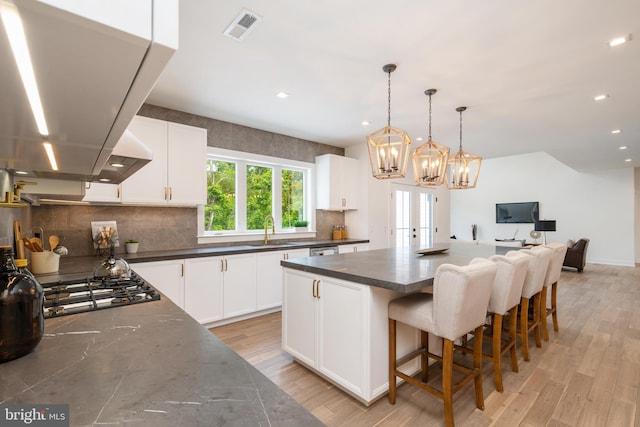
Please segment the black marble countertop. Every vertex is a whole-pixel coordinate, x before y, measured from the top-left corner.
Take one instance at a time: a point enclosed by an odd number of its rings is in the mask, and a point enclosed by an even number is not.
[[[445,246],[449,247],[447,252],[439,254],[423,255],[415,254],[419,247],[383,249],[344,254],[336,256],[326,256],[295,259],[280,261],[283,267],[309,272],[362,284],[389,289],[395,291],[407,293],[415,292],[432,285],[435,272],[438,266],[444,263],[459,265],[467,265],[474,257],[481,257],[486,258],[495,254],[503,254],[510,250],[519,248],[487,245],[476,245],[453,242]]]
[[[157,301],[47,319],[43,339],[33,352],[23,357],[0,365],[0,404],[70,404],[70,426],[112,425],[185,426],[322,426],[321,422],[262,374],[167,298]]]

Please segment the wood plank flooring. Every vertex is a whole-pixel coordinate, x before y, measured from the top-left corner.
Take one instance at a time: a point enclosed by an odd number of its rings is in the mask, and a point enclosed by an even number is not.
[[[483,371],[485,403],[484,412],[475,408],[472,386],[454,396],[455,423],[459,426],[530,426],[623,427],[640,426],[640,268],[589,264],[581,274],[569,269],[563,270],[558,288],[559,332],[554,332],[549,316],[550,342],[544,342],[541,349],[531,346],[531,362],[524,362],[518,346],[519,373],[511,372],[507,358],[503,362],[504,393],[497,392],[493,383],[492,366],[485,362]],[[385,397],[366,407],[302,366],[281,350],[281,314],[275,313],[269,315],[211,329],[217,336],[310,411],[328,426],[439,426],[444,424],[443,408],[440,400],[414,387],[403,385],[398,388],[397,403],[391,406]]]

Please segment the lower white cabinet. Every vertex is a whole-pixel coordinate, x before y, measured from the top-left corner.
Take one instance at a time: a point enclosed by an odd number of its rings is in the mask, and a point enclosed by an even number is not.
[[[282,268],[280,265],[280,260],[309,257],[309,249],[292,249],[294,250],[266,252],[257,253],[257,264],[256,268],[257,282],[257,309],[262,310],[282,306]]]
[[[184,260],[185,268],[184,303],[184,310],[201,324],[205,324],[219,320],[223,318],[223,295],[222,272],[222,257],[207,257],[205,258],[192,258]]]
[[[369,250],[369,245],[365,243],[360,243],[362,244],[355,244],[339,245],[338,248],[338,252],[339,254],[350,253],[355,253]]]
[[[184,310],[184,260],[180,259],[174,260],[150,262],[136,263],[131,265],[133,270],[147,281],[154,287]]]
[[[368,336],[366,315],[370,299],[370,287],[363,285],[289,269],[284,269],[283,320],[283,349],[305,364],[321,373],[346,390],[357,396],[364,396],[369,365],[364,357]]]
[[[223,317],[228,318],[250,313],[256,311],[256,253],[248,253],[222,257],[223,308]]]

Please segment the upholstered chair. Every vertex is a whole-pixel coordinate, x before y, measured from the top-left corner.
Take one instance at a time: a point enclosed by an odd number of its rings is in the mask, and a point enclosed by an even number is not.
[[[558,332],[559,328],[557,314],[557,287],[567,249],[567,245],[560,243],[550,243],[544,246],[554,251],[550,263],[545,279],[545,283],[541,295],[541,322],[543,337],[545,341],[549,340],[547,324],[547,316],[552,315],[554,331]],[[547,303],[547,296],[549,287],[551,287],[551,295],[550,308]]]
[[[578,272],[582,272],[586,264],[586,255],[590,240],[586,238],[581,238],[568,248],[566,254],[563,264],[563,266],[576,268]]]
[[[521,340],[521,344],[524,361],[530,361],[528,339],[529,333],[533,330],[535,342],[537,347],[541,347],[540,324],[540,309],[542,288],[544,287],[544,281],[553,251],[550,249],[542,246],[538,246],[527,250],[515,251],[509,251],[505,256],[512,257],[520,253],[529,255],[529,263],[522,291],[520,305],[520,326],[518,334]],[[533,299],[533,307],[531,318],[529,318],[529,311],[530,299]]]
[[[482,340],[483,328],[496,271],[496,264],[488,259],[466,266],[459,266],[444,264],[437,268],[434,279],[433,293],[416,293],[391,301],[388,308],[389,328],[389,403],[396,404],[396,376],[444,400],[445,421],[447,426],[454,426],[453,407],[453,394],[470,381],[474,379],[476,406],[480,409],[484,409],[484,400],[482,388]],[[400,322],[421,330],[421,348],[403,357],[398,361],[396,355],[396,322]],[[475,335],[473,358],[473,367],[469,368],[454,363],[454,341],[472,331]],[[442,363],[442,389],[440,390],[426,383],[429,357]],[[421,379],[415,378],[400,371],[397,367],[419,356],[421,357]],[[428,334],[432,334],[443,339],[442,356],[430,353],[428,346]],[[454,368],[467,374],[458,382],[453,385],[453,372]]]
[[[497,392],[503,392],[501,361],[503,355],[510,351],[511,370],[518,373],[518,367],[516,351],[517,319],[518,308],[529,263],[527,254],[518,253],[509,257],[501,255],[490,256],[490,260],[496,263],[497,270],[492,289],[488,307],[488,312],[490,319],[492,346],[492,353],[483,353],[484,358],[492,361],[494,370],[494,379]],[[502,329],[504,316],[508,314],[508,339],[503,339]]]

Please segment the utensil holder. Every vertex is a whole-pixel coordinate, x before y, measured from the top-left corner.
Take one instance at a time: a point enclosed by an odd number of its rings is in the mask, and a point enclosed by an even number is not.
[[[59,265],[60,255],[54,252],[48,251],[42,252],[31,252],[31,272],[34,274],[41,274],[54,273],[59,270]]]

